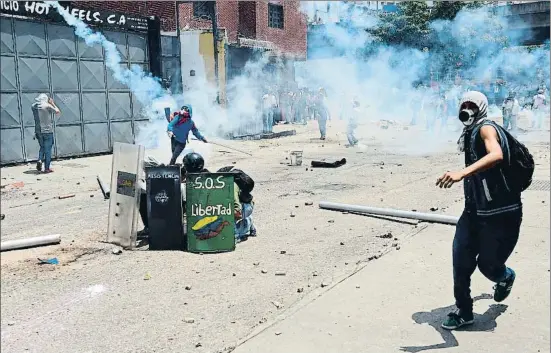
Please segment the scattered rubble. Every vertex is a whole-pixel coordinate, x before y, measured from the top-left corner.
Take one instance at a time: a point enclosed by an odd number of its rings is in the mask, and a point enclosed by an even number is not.
[[[193,318],[184,318],[184,322],[187,323],[194,323],[195,321],[195,319]]]
[[[276,301],[272,301],[272,304],[278,309],[280,309],[284,307],[285,306],[281,303]]]
[[[276,273],[275,271],[275,276],[286,276],[286,272],[281,271],[277,271]]]
[[[192,286],[191,285],[187,285],[186,287],[185,285],[185,290],[189,290],[188,291],[192,289]]]
[[[306,203],[305,201],[305,206],[312,206],[313,204],[313,202],[311,201],[307,201]]]
[[[430,211],[434,211],[432,212],[439,210],[439,208],[437,207],[432,207],[431,206]]]
[[[75,194],[69,194],[67,195],[62,195],[58,196],[58,199],[65,199],[75,197]]]
[[[304,289],[302,287],[297,289],[297,293],[303,293]]]
[[[322,288],[329,286],[330,285],[326,282],[322,282],[321,285]]]
[[[283,255],[287,253],[285,250],[281,250],[280,253],[281,254]]]
[[[268,273],[267,270],[263,269],[261,271],[262,274],[267,274]]]
[[[376,236],[376,237],[384,239],[389,239],[393,237],[393,234],[390,232],[386,233],[385,234]]]
[[[278,336],[282,334],[282,332],[275,332],[275,335]]]
[[[123,250],[122,252],[122,248],[118,247],[114,247],[112,250],[112,254],[117,255],[118,255],[122,254]]]

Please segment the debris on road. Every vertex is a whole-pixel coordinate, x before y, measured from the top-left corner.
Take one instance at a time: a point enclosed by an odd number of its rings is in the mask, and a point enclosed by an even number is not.
[[[97,179],[98,183],[104,197],[104,199],[109,199],[110,197],[110,190],[108,186],[102,181],[99,175],[98,174]]]
[[[112,254],[117,255],[122,254],[123,250],[122,252],[122,248],[118,247],[114,247],[112,250]]]
[[[311,163],[311,167],[314,168],[337,168],[346,164],[346,158],[343,158],[340,160],[332,163],[320,161],[312,161]]]
[[[346,244],[344,242],[340,242],[341,247],[342,246]]]
[[[277,271],[276,273],[275,271],[275,276],[286,276],[286,272],[281,271]]]
[[[321,285],[322,288],[329,286],[330,285],[326,282],[322,282]]]
[[[58,196],[58,199],[65,199],[75,197],[75,194],[69,194],[67,195],[62,195]]]
[[[196,343],[195,347],[197,348],[202,347],[202,345],[199,341],[199,343]]]
[[[185,290],[189,290],[188,291],[192,289],[192,286],[190,285],[186,286],[185,285]]]
[[[400,250],[400,246],[398,246],[397,245],[396,250]]]
[[[278,336],[282,334],[282,332],[275,332],[275,335]]]
[[[257,262],[254,262],[253,265],[255,266],[257,266],[261,263]]]
[[[291,211],[290,217],[293,218],[295,217],[295,214],[292,212]]]
[[[332,220],[328,220],[328,223],[333,223],[336,221]]]
[[[263,274],[267,274],[268,272],[264,269],[262,269],[261,272]]]
[[[280,309],[284,307],[285,306],[281,303],[276,301],[272,301],[272,304],[278,309]]]
[[[144,280],[150,280],[151,278],[151,277],[149,273],[146,273],[144,277]]]
[[[313,204],[313,202],[311,201],[307,201],[306,203],[305,201],[305,206],[312,206]]]
[[[433,212],[438,210],[440,208],[436,207],[432,207],[431,206],[430,211],[434,211]]]
[[[303,293],[304,289],[302,287],[297,289],[297,293]]]
[[[41,265],[45,264],[58,265],[59,263],[58,259],[57,258],[53,258],[45,259],[37,258],[37,259]]]
[[[356,289],[360,289],[360,285],[356,285]]]
[[[4,220],[5,218],[5,214],[1,214],[0,216],[0,220]]]
[[[389,239],[393,237],[392,233],[390,232],[386,233],[385,234],[376,236],[376,237],[384,239]]]
[[[318,275],[319,274],[315,271],[312,273],[313,277],[317,277]]]
[[[184,322],[187,323],[194,323],[195,321],[195,319],[193,318],[184,318]]]
[[[56,244],[61,243],[61,238],[59,234],[51,235],[35,237],[23,239],[11,240],[5,241],[0,243],[0,251],[4,251],[20,249],[41,246]]]
[[[382,208],[364,206],[345,204],[335,203],[322,201],[318,204],[320,208],[342,212],[343,211],[355,212],[356,213],[378,215],[402,218],[422,220],[430,222],[456,225],[459,219],[459,217],[440,214],[436,214],[413,212],[401,210]]]
[[[285,250],[281,250],[280,253],[281,254],[283,255],[287,253],[286,252]]]

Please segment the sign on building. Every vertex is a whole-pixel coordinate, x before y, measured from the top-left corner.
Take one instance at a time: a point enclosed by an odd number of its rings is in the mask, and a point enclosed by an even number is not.
[[[92,10],[73,6],[69,1],[60,1],[59,4],[68,11],[71,15],[89,25],[101,27],[143,32],[148,30],[148,18],[106,10]],[[48,21],[65,23],[62,17],[53,7],[50,7],[41,1],[0,1],[0,13],[17,17],[34,18]]]
[[[186,182],[186,194],[187,250],[191,252],[216,252],[233,251],[235,247],[234,191],[234,184],[233,175],[221,173],[204,173],[202,174],[188,174]]]

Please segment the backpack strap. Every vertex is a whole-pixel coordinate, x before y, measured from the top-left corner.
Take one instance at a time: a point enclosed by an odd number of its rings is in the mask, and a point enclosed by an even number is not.
[[[500,144],[504,158],[507,163],[507,165],[511,165],[511,156],[509,142],[510,141],[509,136],[513,137],[499,125],[491,120],[486,120],[474,127],[473,132],[471,139],[471,149],[478,160],[475,147],[476,145],[476,138],[478,137],[480,130],[483,126],[488,125],[492,126],[496,131],[498,135]]]

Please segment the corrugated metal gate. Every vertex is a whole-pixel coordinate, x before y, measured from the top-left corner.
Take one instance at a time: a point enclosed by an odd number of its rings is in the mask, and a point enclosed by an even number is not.
[[[136,125],[147,118],[141,115],[141,105],[130,92],[128,88],[114,80],[109,69],[105,65],[105,54],[101,46],[89,47],[81,40],[75,36],[72,28],[63,25],[0,17],[0,79],[1,131],[0,164],[12,163],[37,159],[39,145],[34,138],[34,121],[31,106],[38,93],[47,93],[52,96],[62,112],[55,125],[55,141],[53,157],[77,156],[111,151],[114,142],[133,142]],[[102,31],[106,37],[118,46],[125,68],[135,63],[149,72],[147,35],[139,33]]]

